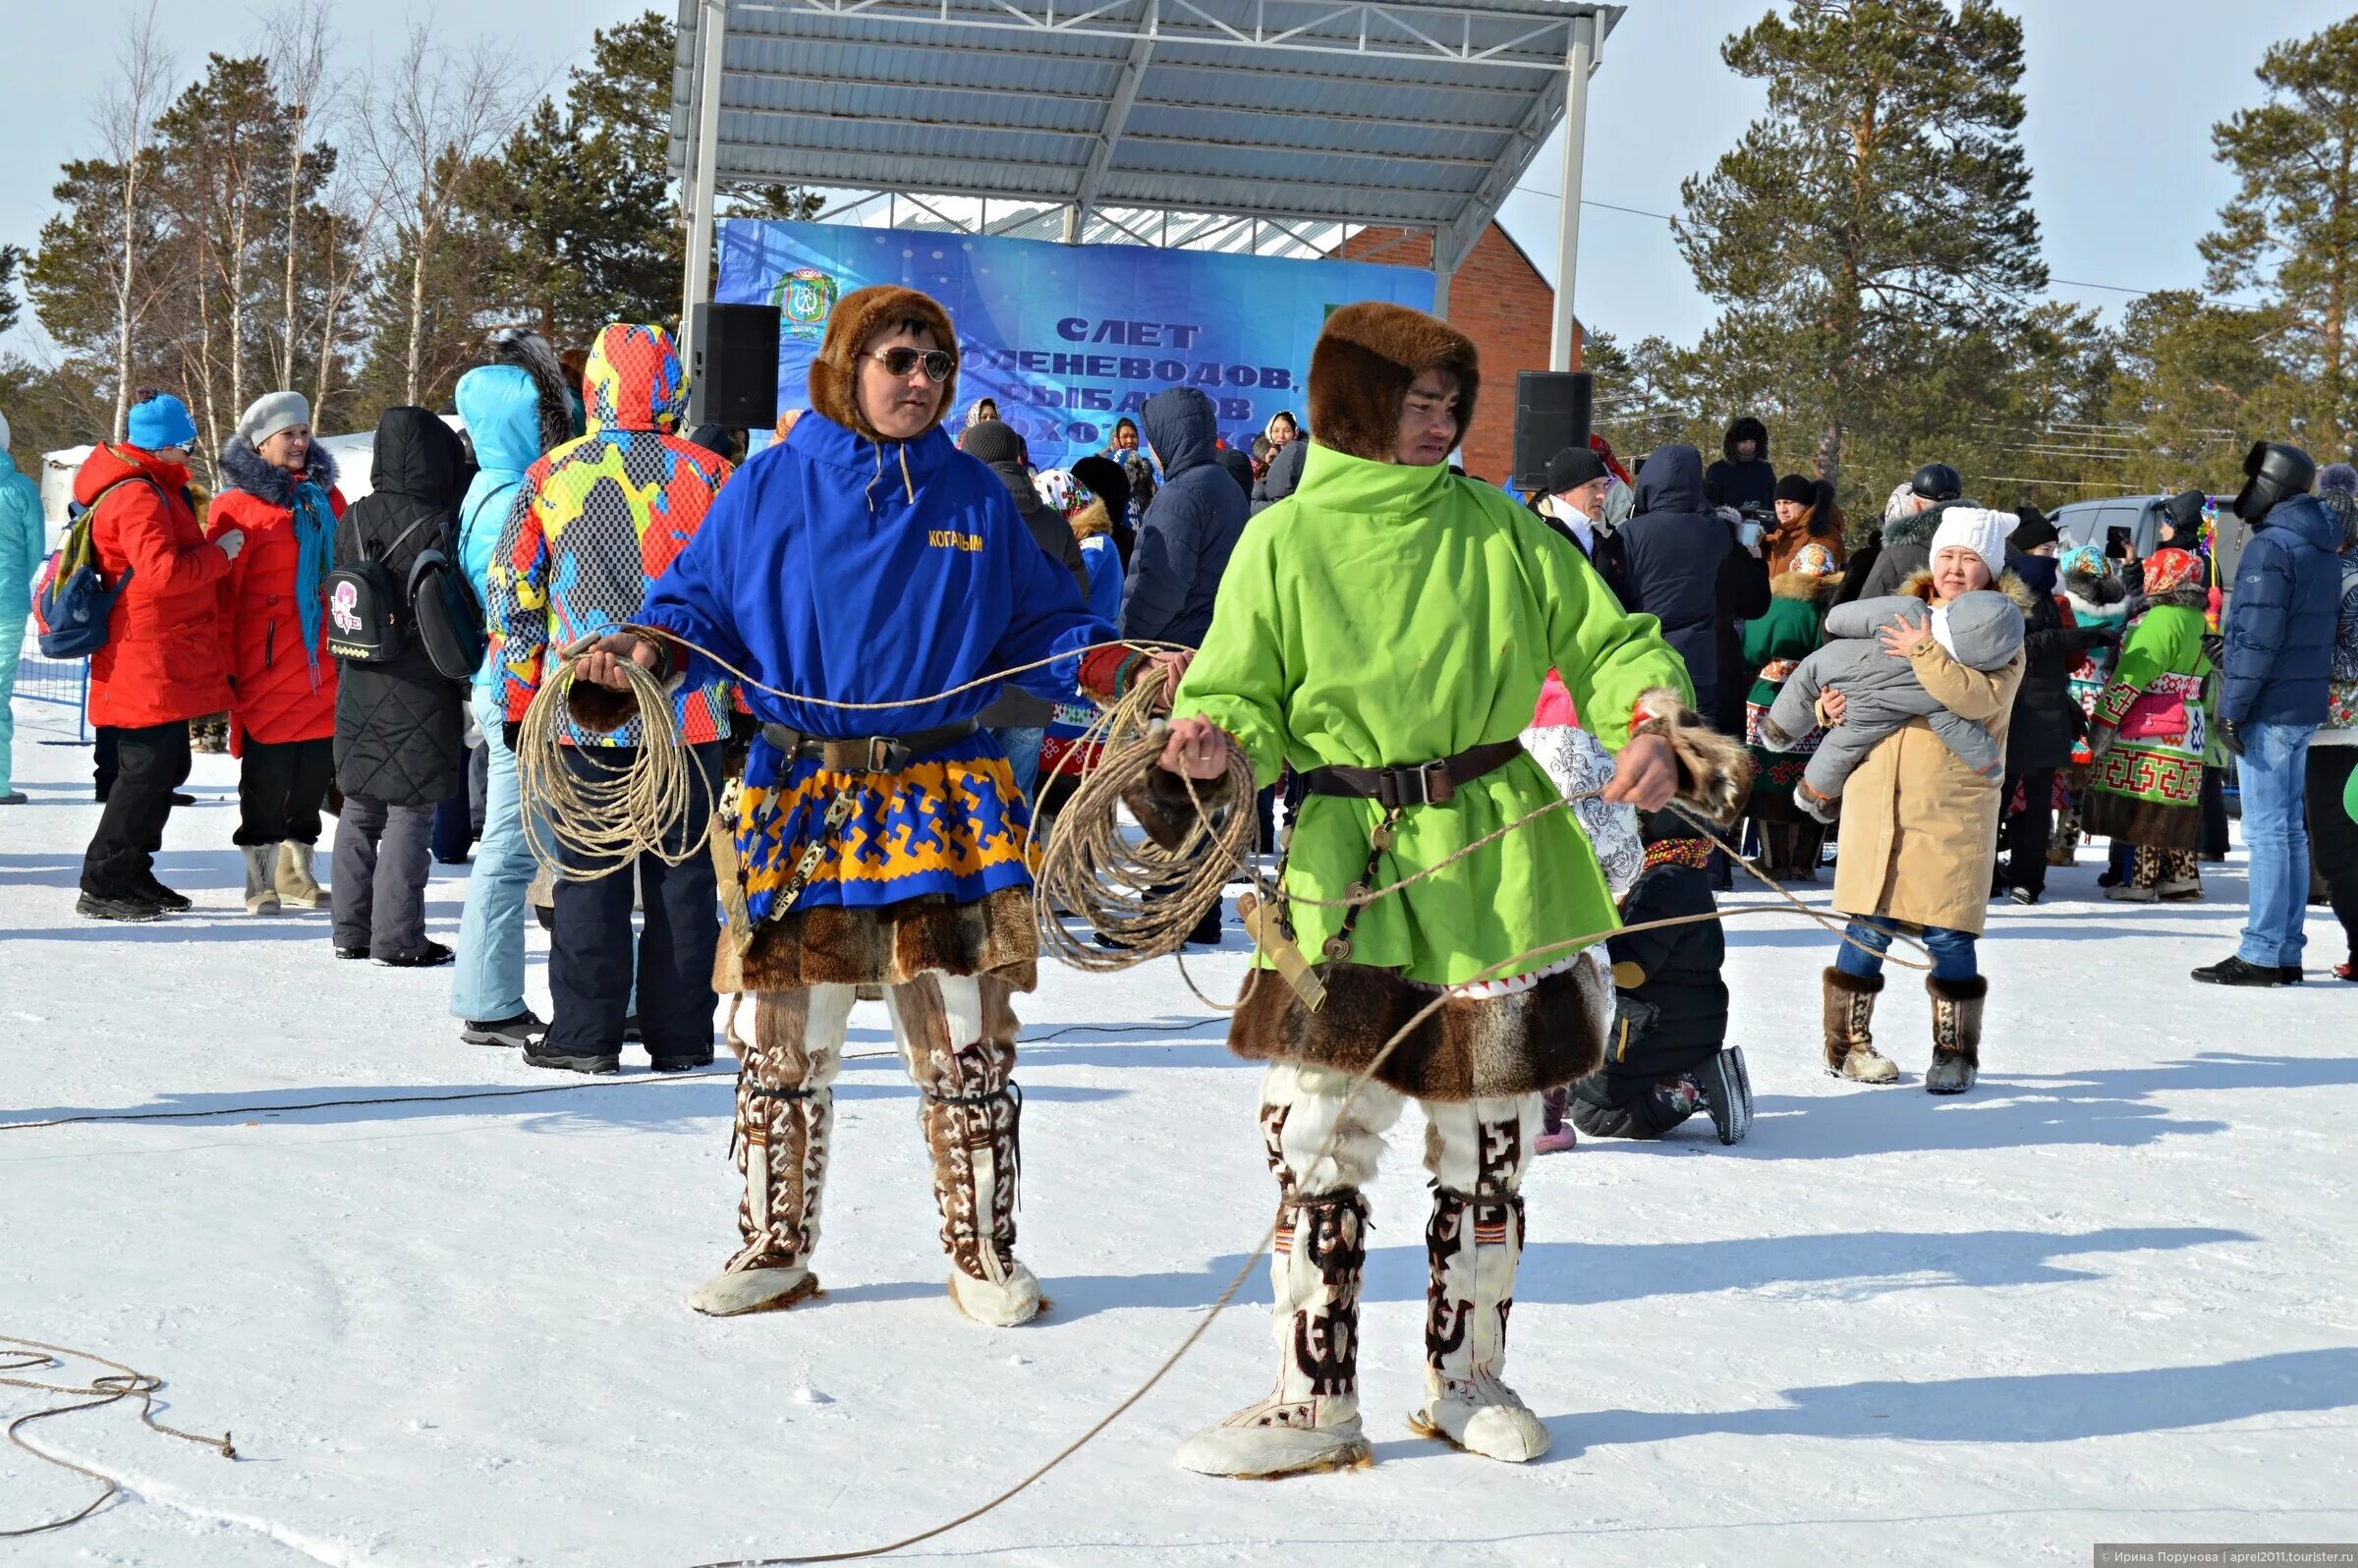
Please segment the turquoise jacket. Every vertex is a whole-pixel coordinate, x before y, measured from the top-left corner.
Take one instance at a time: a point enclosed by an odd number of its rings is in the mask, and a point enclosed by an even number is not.
[[[498,692],[502,629],[498,617],[488,611],[497,601],[491,578],[494,553],[528,468],[541,456],[539,407],[533,380],[524,369],[512,364],[490,364],[472,369],[459,380],[453,399],[473,442],[478,468],[461,503],[459,540],[462,569],[487,612],[489,638],[486,658],[474,683],[477,695],[494,695]]]
[[[30,582],[46,554],[46,532],[38,489],[31,479],[19,472],[9,454],[0,450],[0,620],[21,620],[30,612]]]

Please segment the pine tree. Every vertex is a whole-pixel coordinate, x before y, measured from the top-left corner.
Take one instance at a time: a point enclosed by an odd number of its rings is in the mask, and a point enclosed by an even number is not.
[[[18,275],[25,255],[22,248],[14,245],[0,245],[0,333],[5,333],[16,325],[21,313],[22,301],[17,291]]]
[[[1964,411],[1937,402],[1962,395],[1985,418],[1999,413],[2005,398],[1974,377],[2023,322],[2028,300],[2047,286],[2019,129],[2023,118],[2021,24],[1989,0],[1791,0],[1789,14],[1772,13],[1723,44],[1722,60],[1741,77],[1769,84],[1767,110],[1710,175],[1687,180],[1677,240],[1702,289],[1726,308],[1688,368],[1709,381],[1724,366],[1745,377],[1772,369],[1777,384],[1757,389],[1815,436],[1818,473],[1833,479],[1863,458],[1897,467],[1936,432],[1950,440]]]
[[[2269,97],[2213,128],[2215,149],[2239,177],[2238,193],[2220,213],[2221,227],[2200,244],[2215,292],[2257,288],[2275,310],[2283,358],[2306,388],[2288,400],[2293,422],[2270,433],[2305,441],[2322,455],[2343,456],[2358,433],[2358,373],[2352,367],[2351,329],[2358,312],[2358,16],[2310,36],[2270,47],[2257,73]]]

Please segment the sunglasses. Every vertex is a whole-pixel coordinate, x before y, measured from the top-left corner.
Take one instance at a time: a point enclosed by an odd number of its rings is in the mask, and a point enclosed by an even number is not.
[[[921,351],[903,346],[870,353],[867,357],[876,360],[892,377],[905,378],[922,365],[927,381],[938,384],[946,381],[956,366],[956,356],[945,350]]]

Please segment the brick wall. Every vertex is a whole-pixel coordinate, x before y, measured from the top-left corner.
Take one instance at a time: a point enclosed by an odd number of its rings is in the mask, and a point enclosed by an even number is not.
[[[1547,369],[1553,292],[1524,253],[1494,222],[1487,228],[1452,279],[1447,319],[1475,341],[1484,380],[1475,421],[1463,445],[1463,461],[1468,472],[1495,483],[1510,477],[1516,372]],[[1370,228],[1344,242],[1344,258],[1430,268],[1432,243],[1429,233]],[[1574,364],[1579,364],[1577,327]]]

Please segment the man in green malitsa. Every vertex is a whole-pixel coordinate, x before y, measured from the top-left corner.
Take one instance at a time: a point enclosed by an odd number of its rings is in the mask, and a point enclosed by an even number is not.
[[[1272,1264],[1279,1370],[1270,1394],[1186,1441],[1178,1463],[1204,1473],[1262,1478],[1367,1463],[1372,1455],[1358,1413],[1357,1329],[1371,1181],[1385,1132],[1410,1096],[1424,1102],[1432,1189],[1425,1389],[1414,1428],[1491,1458],[1523,1462],[1545,1451],[1548,1431],[1502,1380],[1505,1335],[1525,1223],[1519,1188],[1541,1127],[1542,1093],[1599,1067],[1615,995],[1601,953],[1616,908],[1573,813],[1553,811],[1399,893],[1353,911],[1314,903],[1411,877],[1559,797],[1519,744],[1550,668],[1559,672],[1585,727],[1619,755],[1606,799],[1653,811],[1683,795],[1722,821],[1738,808],[1750,767],[1742,744],[1713,734],[1692,711],[1688,674],[1651,616],[1626,612],[1576,549],[1502,492],[1448,468],[1475,412],[1480,367],[1471,340],[1433,317],[1397,306],[1361,303],[1331,315],[1313,354],[1309,398],[1312,444],[1298,491],[1252,520],[1223,575],[1211,629],[1178,692],[1162,765],[1132,801],[1151,833],[1172,844],[1197,820],[1182,774],[1220,800],[1230,749],[1241,750],[1263,787],[1288,765],[1307,780],[1269,921],[1317,966],[1322,1003],[1281,980],[1264,953],[1231,1027],[1232,1050],[1267,1064],[1259,1120],[1283,1204]],[[1441,1007],[1398,1041],[1345,1112],[1354,1084],[1415,1014],[1439,998]]]

